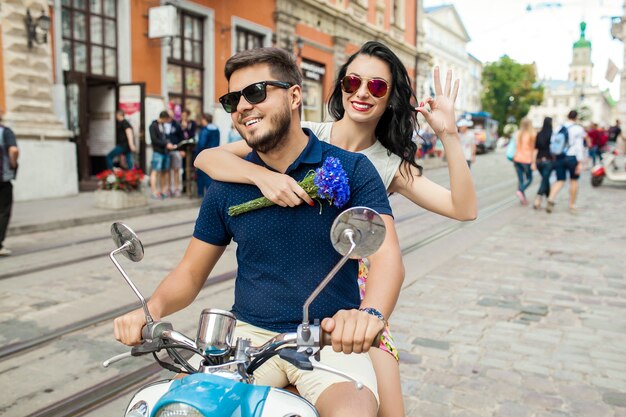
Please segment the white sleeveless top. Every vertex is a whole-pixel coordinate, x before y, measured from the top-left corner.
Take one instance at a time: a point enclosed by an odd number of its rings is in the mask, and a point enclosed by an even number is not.
[[[358,152],[365,155],[375,167],[384,183],[385,188],[388,189],[400,165],[401,158],[393,153],[389,154],[387,149],[377,140],[372,146]],[[308,122],[304,121],[300,123],[302,127],[310,129],[319,139],[330,144],[332,126],[334,122]]]

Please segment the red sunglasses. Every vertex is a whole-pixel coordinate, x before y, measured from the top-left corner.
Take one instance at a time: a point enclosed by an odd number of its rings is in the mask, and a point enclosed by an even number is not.
[[[388,85],[386,81],[377,77],[372,79],[367,79],[367,87],[371,95],[377,98],[382,98],[387,94],[388,90]],[[342,78],[341,83],[342,90],[346,93],[351,94],[357,91],[360,87],[364,79],[356,75],[347,75]]]

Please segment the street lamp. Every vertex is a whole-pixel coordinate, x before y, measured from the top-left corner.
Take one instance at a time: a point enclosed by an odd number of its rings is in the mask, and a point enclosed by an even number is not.
[[[50,17],[45,15],[43,9],[42,10],[40,17],[35,20],[32,17],[28,8],[25,19],[25,22],[28,40],[28,45],[29,49],[32,49],[33,43],[42,44],[47,43],[47,34],[50,28]],[[38,28],[43,33],[38,33]]]

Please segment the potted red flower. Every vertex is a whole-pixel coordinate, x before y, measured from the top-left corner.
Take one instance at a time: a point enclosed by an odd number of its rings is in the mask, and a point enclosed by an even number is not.
[[[115,168],[112,170],[106,170],[97,174],[96,177],[99,181],[99,188],[96,192],[96,206],[101,208],[114,209],[121,209],[147,205],[147,199],[141,189],[144,174],[141,169],[135,168],[129,170],[125,170],[120,168]]]

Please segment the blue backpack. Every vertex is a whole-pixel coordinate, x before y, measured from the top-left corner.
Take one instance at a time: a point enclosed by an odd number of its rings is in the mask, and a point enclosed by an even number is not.
[[[568,127],[562,125],[559,130],[553,133],[550,139],[550,153],[554,156],[559,157],[565,155],[569,147],[569,136]]]

